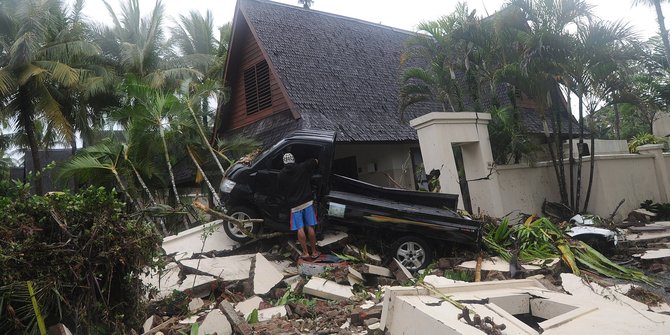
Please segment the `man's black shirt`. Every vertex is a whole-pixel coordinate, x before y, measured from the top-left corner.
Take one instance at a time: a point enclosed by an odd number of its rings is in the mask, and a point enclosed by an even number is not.
[[[298,164],[286,164],[280,172],[278,176],[278,190],[284,195],[287,205],[291,208],[301,205],[313,199],[310,181],[313,173],[318,163],[316,159],[310,159]]]

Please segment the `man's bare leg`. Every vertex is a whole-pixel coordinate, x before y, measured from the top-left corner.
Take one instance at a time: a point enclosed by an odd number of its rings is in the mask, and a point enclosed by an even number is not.
[[[308,252],[306,240],[307,239],[303,228],[297,230],[298,240],[300,244],[302,249],[302,253],[301,257],[305,258],[310,256],[309,252]]]
[[[311,249],[312,253],[311,255],[314,256],[318,255],[318,252],[316,248],[316,235],[315,230],[313,226],[309,226],[307,227],[308,231],[308,235],[310,242],[312,250]]]

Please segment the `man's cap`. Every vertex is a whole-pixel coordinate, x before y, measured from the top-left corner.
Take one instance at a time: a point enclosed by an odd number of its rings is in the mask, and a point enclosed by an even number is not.
[[[293,164],[295,163],[295,159],[293,155],[290,153],[285,153],[283,157],[283,163],[286,164]]]

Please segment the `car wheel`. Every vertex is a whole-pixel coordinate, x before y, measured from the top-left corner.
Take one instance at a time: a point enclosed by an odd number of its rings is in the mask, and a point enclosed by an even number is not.
[[[433,257],[432,253],[432,249],[429,243],[423,239],[415,236],[405,236],[396,241],[393,249],[395,258],[405,267],[410,271],[416,271],[424,268],[431,262]]]
[[[251,240],[251,237],[246,234],[234,223],[229,221],[224,221],[224,229],[227,235],[233,240],[237,242],[245,242]],[[228,215],[236,219],[241,220],[255,219],[260,218],[255,211],[249,208],[240,206],[241,207],[235,207],[228,211]],[[251,222],[244,224],[244,228],[253,234],[257,234],[260,229],[260,223],[254,223]]]

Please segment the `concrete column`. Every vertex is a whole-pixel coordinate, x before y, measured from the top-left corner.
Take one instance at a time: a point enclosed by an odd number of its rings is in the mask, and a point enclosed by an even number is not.
[[[644,154],[652,154],[654,157],[654,164],[656,177],[657,179],[661,203],[667,203],[670,198],[670,176],[667,170],[662,152],[663,148],[663,144],[648,144],[637,147],[638,152]]]
[[[453,153],[452,145],[461,145],[466,175],[469,180],[487,177],[493,162],[487,126],[491,118],[490,114],[463,112],[454,113],[434,112],[410,121],[411,126],[417,130],[425,168],[427,172],[434,168],[441,168],[441,176],[440,181],[443,193],[450,193],[459,194],[459,208],[462,208],[462,197],[458,183],[458,176]],[[503,210],[499,187],[496,177],[493,173],[488,179],[474,180],[468,183],[474,212],[480,210],[494,216],[503,216]]]
[[[413,125],[415,120],[409,121],[417,131],[425,172],[428,173],[434,169],[440,170],[440,176],[439,180],[441,188],[441,193],[459,194],[458,209],[464,209],[462,196],[458,182],[458,174],[455,162],[453,149],[447,133],[441,129],[441,127],[431,121],[429,124],[420,124],[417,126]]]

